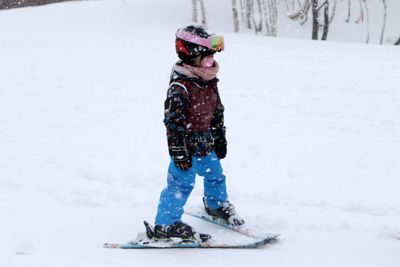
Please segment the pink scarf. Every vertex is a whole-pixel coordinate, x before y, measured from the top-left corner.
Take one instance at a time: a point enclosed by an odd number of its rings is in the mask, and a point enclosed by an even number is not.
[[[205,81],[209,81],[217,77],[216,76],[216,75],[219,70],[219,65],[215,60],[214,62],[214,66],[212,67],[197,67],[193,66],[183,63],[183,66],[176,64],[174,65],[173,70],[183,74],[189,77],[199,77]]]

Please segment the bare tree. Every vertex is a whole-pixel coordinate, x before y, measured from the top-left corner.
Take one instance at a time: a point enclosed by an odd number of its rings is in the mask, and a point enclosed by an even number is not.
[[[364,21],[364,12],[362,2],[362,0],[359,0],[359,4],[360,14],[357,20],[356,21],[357,24]]]
[[[293,20],[301,20],[300,24],[302,25],[306,24],[305,23],[308,19],[308,13],[310,9],[311,5],[311,0],[305,0],[298,10],[290,14],[288,14],[288,17]]]
[[[245,5],[244,1],[246,0],[240,0],[240,5],[241,15],[242,21],[245,21]]]
[[[319,22],[319,15],[318,4],[318,0],[312,0],[312,40],[318,40]]]
[[[265,32],[267,36],[270,36],[272,34],[271,29],[270,22],[268,18],[268,7],[266,3],[267,0],[263,0],[262,3],[263,15],[265,28]]]
[[[202,15],[202,25],[206,27],[207,25],[206,17],[206,13],[205,9],[204,2],[203,0],[199,0],[200,2],[201,11]]]
[[[204,2],[203,0],[192,0],[192,19],[194,22],[199,23],[199,14],[198,3],[200,6],[201,15],[202,21],[201,19],[201,24],[206,27],[207,25],[206,17],[206,13],[205,9]]]
[[[386,0],[382,0],[383,2],[384,9],[383,24],[381,32],[380,43],[381,44],[383,44],[384,35],[386,26],[387,14],[387,5]]]
[[[248,30],[252,28],[252,16],[253,4],[253,0],[245,0],[245,6],[241,8],[244,8],[245,19]]]
[[[262,19],[264,22],[265,30],[265,34],[268,36],[272,36],[276,37],[277,35],[277,21],[278,17],[277,4],[276,0],[264,0],[260,1],[260,10],[262,10]]]
[[[336,16],[337,12],[337,8],[341,3],[348,10],[345,16],[346,22],[360,23],[364,23],[363,28],[366,43],[370,43],[370,28],[371,16],[370,12],[372,5],[366,0],[270,0],[231,0],[231,4],[233,20],[233,28],[236,33],[245,27],[255,32],[256,34],[261,32],[268,36],[277,36],[278,8],[278,3],[289,12],[287,15],[290,19],[298,21],[300,25],[304,25],[310,16],[311,24],[312,40],[327,40],[332,23]],[[197,22],[200,20],[202,25],[206,26],[206,16],[204,0],[192,0],[193,10],[193,20]],[[375,0],[383,4],[383,23],[380,35],[380,44],[384,42],[389,7],[387,0]]]
[[[247,28],[254,30],[256,34],[260,32],[264,31],[267,36],[277,36],[277,28],[276,26],[278,17],[277,0],[240,0],[240,11],[238,10],[237,5],[237,0],[231,0],[233,13],[234,30],[237,32],[239,31],[239,26],[240,22],[238,18],[239,11],[242,15],[242,20]]]
[[[263,28],[263,10],[262,6],[263,4],[262,0],[257,0],[258,13],[259,21],[257,25],[256,26],[256,30],[257,32],[261,32]]]
[[[197,0],[192,0],[192,21],[198,23],[198,15]]]
[[[328,33],[329,29],[329,23],[330,25],[329,18],[329,1],[327,0],[324,4],[324,19],[323,34],[321,38],[321,40],[327,40]]]
[[[232,4],[233,18],[234,28],[234,32],[239,32],[239,21],[238,16],[237,5],[236,0],[232,0]]]
[[[304,0],[301,4],[299,9],[287,15],[290,19],[300,21],[300,25],[304,25],[308,19],[308,14],[311,8],[312,20],[312,40],[319,40],[319,29],[323,28],[321,40],[327,40],[328,35],[331,22],[332,22],[336,14],[337,0],[324,0],[322,4],[319,6],[320,1],[316,0]],[[320,24],[320,10],[323,8],[324,11],[323,16],[323,24]],[[331,7],[331,2],[332,4],[332,10]]]
[[[351,15],[351,0],[348,0],[347,7],[348,5],[348,10],[347,14],[346,23],[349,23]]]
[[[367,0],[363,0],[365,8],[366,14],[367,31],[366,43],[369,43],[370,39],[370,28],[369,13],[368,5],[366,1]]]
[[[329,19],[329,24],[332,23],[333,20],[336,14],[337,2],[337,0],[332,0],[333,2],[332,11],[331,15]]]
[[[277,4],[276,0],[269,0],[270,19],[271,30],[272,36],[277,36],[277,29],[278,11]]]

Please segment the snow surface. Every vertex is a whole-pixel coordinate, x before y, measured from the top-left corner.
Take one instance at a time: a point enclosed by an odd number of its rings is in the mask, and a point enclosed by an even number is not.
[[[400,241],[395,238],[400,232],[400,131],[400,53],[398,47],[277,39],[222,32],[226,39],[226,51],[216,56],[220,64],[220,92],[225,105],[229,153],[223,164],[228,180],[230,198],[250,227],[283,234],[278,244],[259,250],[186,250],[135,251],[102,249],[103,242],[127,242],[143,229],[143,219],[153,221],[160,191],[165,184],[168,156],[163,118],[163,106],[170,69],[176,58],[173,45],[175,29],[190,22],[189,12],[182,14],[176,11],[190,5],[189,1],[173,0],[130,1],[126,0],[65,3],[41,7],[2,11],[0,21],[0,266],[235,266],[362,266],[400,266]],[[185,217],[197,229],[217,236],[230,236],[214,226]],[[189,209],[201,206],[202,185],[200,177],[188,204]],[[160,3],[162,8],[154,9]]]

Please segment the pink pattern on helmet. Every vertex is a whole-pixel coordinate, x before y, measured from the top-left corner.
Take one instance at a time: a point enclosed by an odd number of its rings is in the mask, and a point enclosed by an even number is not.
[[[207,38],[203,38],[199,36],[193,35],[192,33],[188,32],[183,29],[178,29],[178,30],[175,36],[186,41],[206,47],[211,50],[217,50],[211,47],[211,39],[214,37],[216,37],[216,35],[211,35],[211,36]],[[221,50],[224,50],[224,45],[222,45]],[[220,36],[221,38],[223,37],[221,36]]]

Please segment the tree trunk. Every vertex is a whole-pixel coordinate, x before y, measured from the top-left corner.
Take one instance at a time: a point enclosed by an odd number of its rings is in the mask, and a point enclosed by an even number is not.
[[[267,36],[271,36],[271,27],[269,21],[269,17],[268,15],[269,13],[267,1],[269,0],[263,0],[262,4],[263,10],[263,14],[265,27],[265,31]]]
[[[205,10],[204,1],[202,0],[198,0],[200,1],[200,5],[202,17],[202,22],[201,22],[203,26],[207,27],[206,14]]]
[[[362,4],[362,2],[363,1],[359,0],[360,13],[359,17],[356,21],[356,23],[359,23],[364,21],[364,12]]]
[[[318,0],[312,0],[312,22],[313,20],[312,27],[312,40],[318,40],[319,21],[318,6]]]
[[[367,0],[363,0],[365,8],[366,14],[367,31],[367,35],[366,42],[368,44],[370,40],[370,28],[369,13],[368,5],[366,1]]]
[[[197,0],[192,0],[192,21],[198,23],[198,15]]]
[[[278,16],[277,5],[276,0],[269,0],[270,2],[270,13],[271,21],[270,19],[271,30],[272,36],[276,37],[277,35],[277,25],[276,27]]]
[[[323,34],[321,38],[321,40],[322,40],[326,41],[327,39],[329,28],[329,1],[326,1],[324,5],[325,5],[324,10],[324,21]]]
[[[333,0],[333,2],[332,13],[329,19],[329,23],[333,23],[332,22],[336,14],[337,4],[337,0]]]
[[[381,32],[380,44],[383,44],[384,35],[386,26],[387,12],[387,5],[386,0],[382,0],[383,2],[384,7],[384,11],[383,24]]]
[[[245,0],[240,0],[240,9],[241,17],[242,21],[245,21],[245,13],[246,5],[244,1],[247,1]]]
[[[346,23],[349,23],[351,14],[351,0],[348,0],[348,10],[347,14]]]
[[[250,29],[251,29],[252,25],[251,27],[252,23],[251,25],[252,19],[252,4],[253,0],[246,0],[245,3],[246,3],[245,6],[245,10],[246,20],[247,28]]]
[[[259,15],[258,14],[259,18],[259,23],[257,25],[257,31],[260,32],[262,31],[263,27],[263,13],[262,4],[261,0],[257,0],[258,11]]]
[[[232,6],[233,16],[234,32],[239,32],[239,23],[238,16],[237,5],[236,0],[232,0]]]

